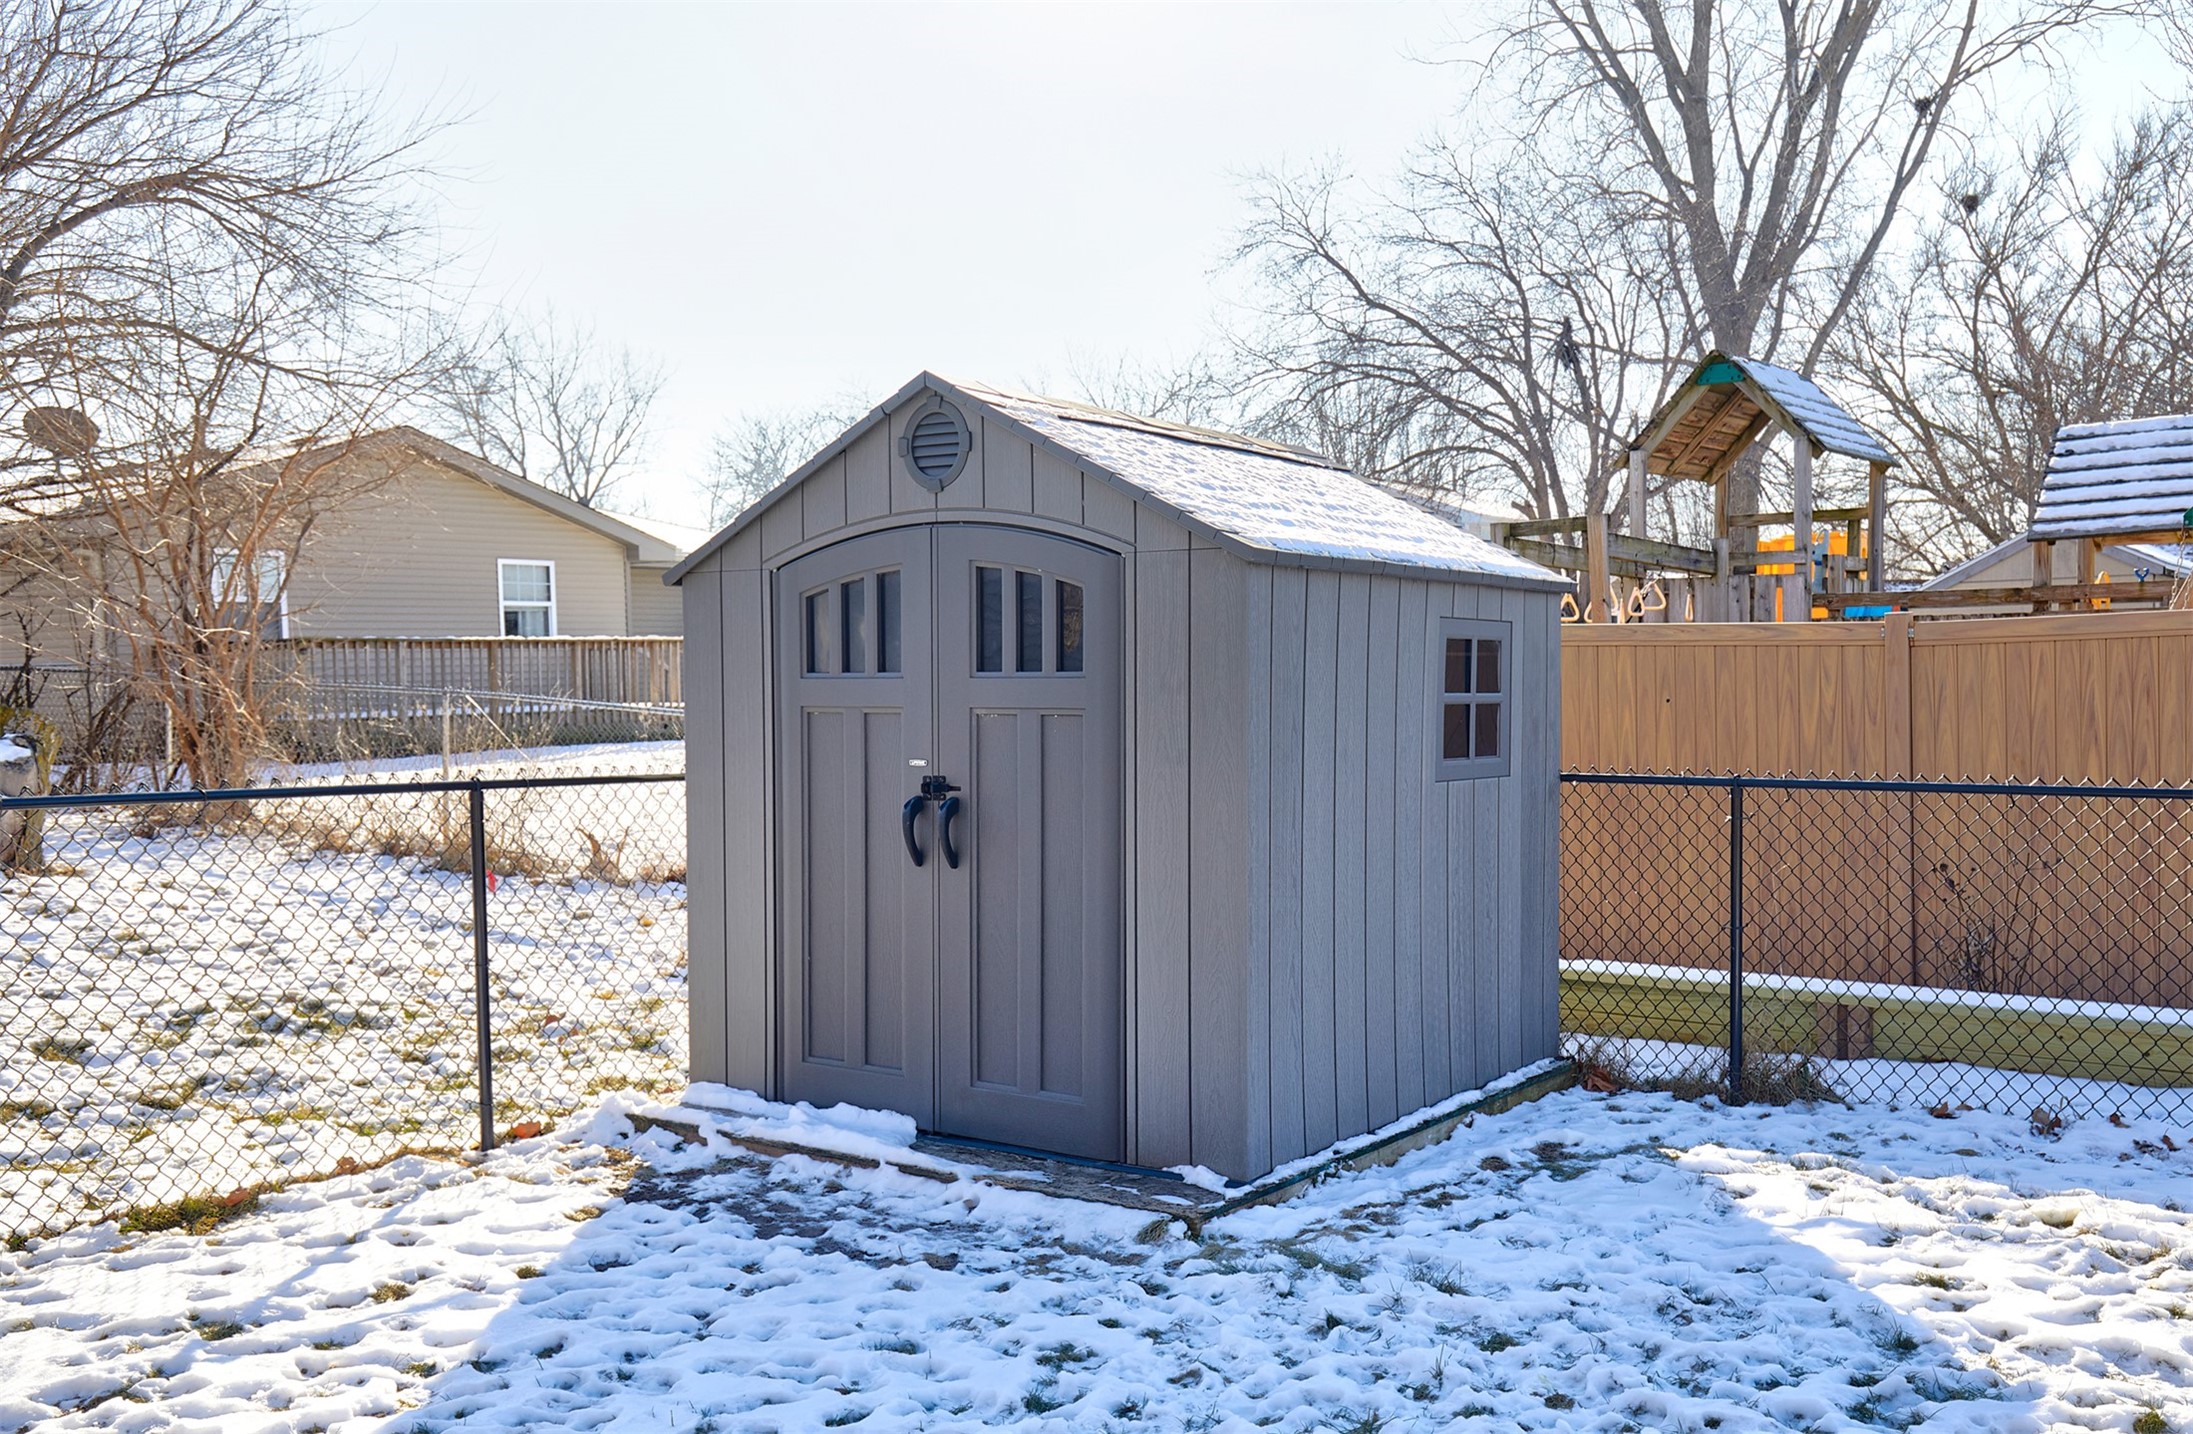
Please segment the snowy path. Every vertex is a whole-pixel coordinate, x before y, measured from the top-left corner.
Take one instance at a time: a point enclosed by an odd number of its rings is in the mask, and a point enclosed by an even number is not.
[[[672,1148],[657,1134],[623,1142],[655,1168],[632,1185],[614,1114],[467,1168],[420,1162],[280,1193],[208,1238],[81,1232],[0,1257],[0,1428],[773,1430],[958,1428],[1021,1423],[1071,1429],[2119,1429],[2193,1428],[2193,1228],[2175,1205],[2193,1171],[2187,1132],[2085,1121],[2050,1143],[2003,1117],[1828,1108],[1750,1109],[1573,1091],[1488,1119],[1392,1167],[1330,1182],[1292,1204],[1230,1216],[1199,1244],[1123,1211],[792,1158],[770,1164]]]

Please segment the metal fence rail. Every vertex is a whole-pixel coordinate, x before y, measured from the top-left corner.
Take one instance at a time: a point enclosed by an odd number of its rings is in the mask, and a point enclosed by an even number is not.
[[[1730,1099],[1809,1095],[1999,1109],[2050,1122],[2115,1112],[2179,1115],[2193,1106],[2193,788],[1572,773],[1563,775],[1561,930],[1563,1033],[1569,1053],[1624,1081],[1723,1091]]]
[[[577,1108],[609,1089],[680,1089],[686,1068],[683,774],[354,783],[232,791],[34,797],[0,802],[0,824],[36,822],[27,853],[0,874],[0,1235],[12,1240],[111,1217],[142,1225],[189,1224],[274,1184],[372,1165],[401,1153],[474,1149]]]

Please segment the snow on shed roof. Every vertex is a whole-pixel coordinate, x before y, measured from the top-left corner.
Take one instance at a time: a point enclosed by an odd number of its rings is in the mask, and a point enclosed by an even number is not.
[[[1099,408],[965,383],[959,390],[1045,438],[1189,523],[1247,550],[1242,556],[1271,559],[1304,558],[1434,569],[1515,583],[1567,587],[1567,580],[1357,477],[1334,460],[1304,450],[1237,435],[1155,422]]]
[[[999,424],[1107,479],[1241,558],[1286,565],[1430,571],[1465,576],[1496,585],[1566,590],[1570,581],[1365,481],[1329,458],[1290,445],[1151,419],[924,373],[858,423],[665,575],[672,584],[871,428],[925,391],[989,412]]]
[[[2193,415],[2177,415],[2117,422],[2067,425],[2057,431],[2030,534],[2036,540],[2177,531],[2193,508]]]

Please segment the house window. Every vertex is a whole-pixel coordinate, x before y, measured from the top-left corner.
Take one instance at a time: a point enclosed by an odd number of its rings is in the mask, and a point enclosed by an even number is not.
[[[255,630],[261,639],[281,639],[289,637],[286,584],[286,555],[281,552],[258,554],[246,569],[240,569],[236,550],[220,550],[214,554],[211,573],[211,596],[219,615],[218,626],[235,631]]]
[[[1434,727],[1436,781],[1505,776],[1508,772],[1512,736],[1509,709],[1511,624],[1447,618],[1441,622],[1435,674],[1438,686]]]
[[[502,635],[512,637],[549,637],[557,634],[554,574],[554,565],[552,561],[498,559]]]

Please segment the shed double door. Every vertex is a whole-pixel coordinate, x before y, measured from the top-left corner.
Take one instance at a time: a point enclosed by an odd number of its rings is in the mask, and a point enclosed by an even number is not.
[[[929,525],[854,538],[789,563],[777,576],[778,752],[783,1090],[790,1099],[899,1109],[927,1129],[1109,1160],[1123,1156],[1123,924],[1120,717],[1124,651],[1119,557],[1069,540],[980,525]]]

